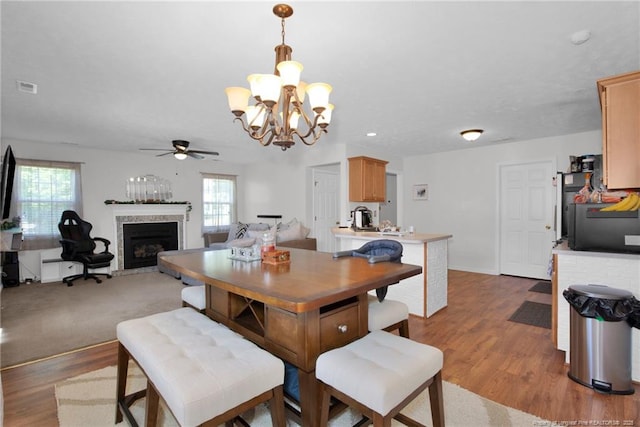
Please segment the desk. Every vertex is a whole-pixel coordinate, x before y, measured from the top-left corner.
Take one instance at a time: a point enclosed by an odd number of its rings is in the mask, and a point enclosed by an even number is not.
[[[305,427],[319,425],[320,398],[315,373],[316,358],[323,352],[342,346],[367,334],[368,309],[367,292],[421,273],[422,268],[414,265],[395,263],[369,264],[366,259],[351,257],[333,259],[332,254],[299,249],[289,249],[291,254],[291,264],[274,265],[230,260],[228,250],[159,256],[159,262],[172,269],[200,280],[206,284],[206,314],[212,319],[225,325],[298,368],[300,385],[302,422]]]

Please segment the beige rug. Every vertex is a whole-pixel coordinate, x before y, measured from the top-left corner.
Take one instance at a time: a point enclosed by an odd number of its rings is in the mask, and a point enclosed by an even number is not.
[[[6,367],[59,354],[116,339],[115,327],[120,321],[175,309],[181,307],[181,291],[184,286],[181,281],[162,273],[151,272],[121,276],[116,276],[111,279],[104,279],[100,285],[91,280],[77,280],[71,288],[59,282],[23,284],[18,287],[2,289],[2,300],[1,323],[2,329],[1,366]]]
[[[99,427],[114,426],[115,405],[116,367],[109,367],[70,379],[55,385],[55,391],[58,408],[58,418],[60,427]],[[489,400],[451,383],[444,382],[445,422],[448,427],[489,426],[524,426],[547,425],[542,419]],[[432,425],[427,390],[405,409],[404,413],[427,425]],[[267,409],[262,405],[242,417],[254,427],[271,427],[270,417]],[[143,389],[146,381],[140,370],[134,366],[129,370],[128,393]],[[334,427],[351,426],[360,419],[359,415],[346,410],[341,416],[331,421],[329,425]],[[140,426],[144,418],[144,401],[142,398],[131,409]],[[177,426],[175,420],[169,414],[162,417],[162,427]],[[290,420],[288,426],[298,426]],[[393,425],[402,425],[394,420]],[[127,426],[126,421],[118,425]]]

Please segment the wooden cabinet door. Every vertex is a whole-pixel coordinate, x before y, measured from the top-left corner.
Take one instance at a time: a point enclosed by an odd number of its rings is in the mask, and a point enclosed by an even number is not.
[[[365,202],[384,202],[386,195],[386,161],[361,156],[359,157],[349,158],[349,197],[350,201]]]
[[[603,155],[603,180],[608,189],[640,188],[640,72],[635,72],[598,81],[602,111]]]

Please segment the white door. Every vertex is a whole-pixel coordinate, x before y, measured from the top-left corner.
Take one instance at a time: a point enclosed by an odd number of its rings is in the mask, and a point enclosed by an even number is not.
[[[500,273],[511,275],[543,279],[549,279],[548,269],[555,233],[553,229],[554,198],[555,194],[553,183],[554,174],[551,160],[531,163],[500,166],[500,200],[499,204],[500,254]]]
[[[335,252],[335,239],[331,231],[331,228],[339,226],[339,174],[335,172],[326,170],[314,169],[313,174],[313,190],[314,234],[317,240],[317,250],[324,252]]]
[[[379,221],[388,220],[394,225],[398,225],[397,220],[397,175],[388,173],[386,175],[386,198],[385,202],[380,204],[380,214]]]

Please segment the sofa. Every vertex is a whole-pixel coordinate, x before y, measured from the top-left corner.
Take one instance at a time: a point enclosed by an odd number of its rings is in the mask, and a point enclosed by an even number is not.
[[[235,223],[231,225],[229,231],[203,234],[205,248],[158,252],[158,257],[180,253],[184,254],[204,251],[228,249],[232,247],[248,247],[257,244],[261,244],[263,236],[268,233],[275,237],[276,247],[317,250],[317,239],[307,237],[310,231],[295,219],[287,223],[282,223],[272,226],[262,223]],[[182,281],[186,285],[203,285],[203,282],[188,276],[184,276],[179,272],[158,263],[158,270],[162,273],[168,274]]]

